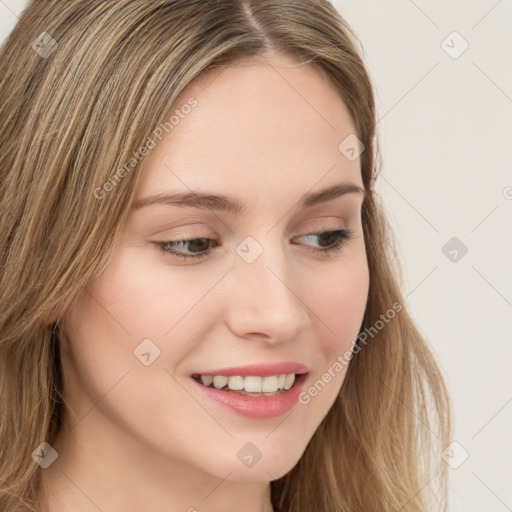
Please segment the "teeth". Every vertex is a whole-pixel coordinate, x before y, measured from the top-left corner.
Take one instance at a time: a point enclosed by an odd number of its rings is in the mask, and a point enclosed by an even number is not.
[[[285,383],[284,385],[284,389],[287,390],[291,388],[295,380],[295,375],[291,374],[292,375],[286,375]]]
[[[213,379],[213,384],[216,389],[221,389],[227,384],[228,380],[228,378],[224,376],[214,376]]]
[[[262,390],[262,377],[254,376],[248,376],[244,378],[244,387],[245,391],[250,392],[260,393]]]
[[[280,388],[279,387],[278,383],[279,377],[277,376],[271,376],[269,377],[264,377],[262,380],[262,391],[265,392],[273,392]]]
[[[202,384],[206,386],[210,386],[211,385],[213,381],[213,377],[211,376],[201,376],[201,380]]]
[[[221,389],[227,386],[229,390],[238,391],[245,391],[251,393],[275,393],[281,390],[289,390],[293,385],[295,381],[295,374],[283,374],[279,375],[269,376],[264,377],[258,376],[223,376],[219,375],[215,376],[205,375],[200,375],[200,380],[203,385],[216,388]]]
[[[230,376],[228,380],[228,385],[229,389],[234,390],[240,390],[244,389],[244,378],[240,376]]]

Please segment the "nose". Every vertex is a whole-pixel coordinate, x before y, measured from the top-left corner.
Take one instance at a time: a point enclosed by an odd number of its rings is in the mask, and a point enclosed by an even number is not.
[[[268,246],[252,264],[237,256],[234,269],[230,273],[230,293],[227,319],[229,326],[233,333],[240,337],[264,340],[265,342],[275,344],[296,338],[298,334],[309,326],[311,321],[310,311],[307,305],[306,287],[311,285],[310,278],[298,275],[296,270],[283,251],[279,249],[270,250]]]

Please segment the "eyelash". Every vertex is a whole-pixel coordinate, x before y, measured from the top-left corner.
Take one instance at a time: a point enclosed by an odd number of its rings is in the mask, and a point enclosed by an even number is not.
[[[337,235],[338,241],[326,248],[314,249],[307,248],[307,250],[314,253],[322,252],[331,255],[340,251],[347,242],[353,238],[354,232],[349,229],[340,229],[334,230],[308,233],[297,238],[302,238],[308,236]],[[185,254],[174,251],[167,248],[169,244],[187,243],[199,240],[215,241],[215,247],[220,247],[221,245],[218,241],[207,238],[199,237],[200,238],[195,238],[179,240],[163,241],[156,241],[154,242],[163,253],[170,256],[185,259],[201,259],[209,254],[211,249],[195,255]]]

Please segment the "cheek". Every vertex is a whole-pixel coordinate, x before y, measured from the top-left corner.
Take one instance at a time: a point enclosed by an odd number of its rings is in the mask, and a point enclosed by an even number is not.
[[[116,437],[123,433],[122,442],[140,441],[156,450],[163,449],[179,457],[185,457],[186,448],[173,441],[187,436],[187,428],[199,437],[201,428],[197,427],[197,432],[182,423],[181,418],[194,418],[193,425],[203,425],[198,419],[198,406],[170,374],[191,349],[188,342],[192,335],[190,322],[181,321],[203,288],[190,290],[180,295],[162,279],[162,271],[152,264],[135,264],[133,260],[126,257],[127,252],[118,256],[102,275],[90,282],[79,298],[75,309],[64,320],[67,341],[63,356],[66,394],[77,418],[86,417],[86,421],[80,422],[81,428],[88,429],[95,428],[95,418],[108,417],[118,428]],[[133,353],[143,340],[148,338],[153,341],[160,352],[157,358],[147,367]],[[176,411],[180,411],[180,421],[173,420]],[[169,296],[176,296],[175,304],[170,304]],[[176,325],[167,337],[163,335]],[[174,284],[182,278],[172,280]],[[154,348],[150,347],[152,357]]]
[[[351,248],[350,252],[324,273],[318,273],[314,281],[309,281],[306,305],[311,309],[315,322],[315,370],[307,380],[299,398],[299,407],[303,407],[303,426],[307,435],[312,435],[335,401],[343,384],[351,357],[353,345],[358,335],[365,312],[369,288],[369,273],[364,245],[361,240]]]
[[[194,347],[190,340],[206,338],[211,315],[207,314],[211,305],[210,300],[203,300],[206,292],[218,279],[217,273],[197,280],[191,270],[184,267],[182,271],[170,271],[161,261],[143,256],[136,248],[125,248],[119,251],[104,273],[89,283],[79,298],[75,309],[64,320],[68,340],[64,350],[73,366],[73,378],[78,378],[77,385],[86,387],[90,396],[99,397],[129,370],[130,374],[122,386],[127,387],[127,381],[143,383],[150,388],[153,376],[159,381],[154,383],[154,389],[161,389],[163,381],[169,381],[169,375],[165,370],[172,372]],[[139,357],[148,351],[153,362],[146,367]],[[131,390],[131,395],[134,399],[138,394],[137,390]],[[119,405],[125,400],[119,395]],[[203,322],[196,322],[199,315]],[[147,400],[141,395],[141,402]]]
[[[80,303],[80,320],[75,322],[78,327],[83,326],[90,331],[97,331],[103,337],[107,336],[114,342],[122,338],[132,345],[132,349],[145,338],[155,339],[159,343],[170,338],[190,321],[199,302],[218,277],[214,275],[200,279],[194,278],[194,271],[186,267],[179,271],[167,268],[162,262],[155,257],[148,258],[147,253],[136,248],[124,248],[118,255],[103,274],[89,283]]]
[[[314,312],[317,320],[326,334],[318,339],[324,356],[333,361],[340,355],[351,348],[358,334],[366,307],[369,288],[369,273],[364,245],[361,240],[345,258],[341,258],[339,264],[334,265],[330,270],[324,274],[322,282],[317,282],[308,289],[308,304]]]

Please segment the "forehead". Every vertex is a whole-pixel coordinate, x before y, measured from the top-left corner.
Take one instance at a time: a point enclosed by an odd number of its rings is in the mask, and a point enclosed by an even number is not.
[[[174,114],[173,127],[152,150],[145,163],[145,170],[138,196],[173,190],[205,190],[223,192],[236,189],[247,194],[256,191],[294,192],[302,194],[321,180],[321,187],[347,180],[361,185],[359,159],[350,162],[338,149],[340,142],[355,131],[354,123],[344,102],[329,80],[314,66],[301,64],[287,56],[268,59],[260,57],[237,62],[225,67],[209,71],[191,83],[180,95],[168,117]],[[193,108],[181,108],[193,99],[197,102]]]

